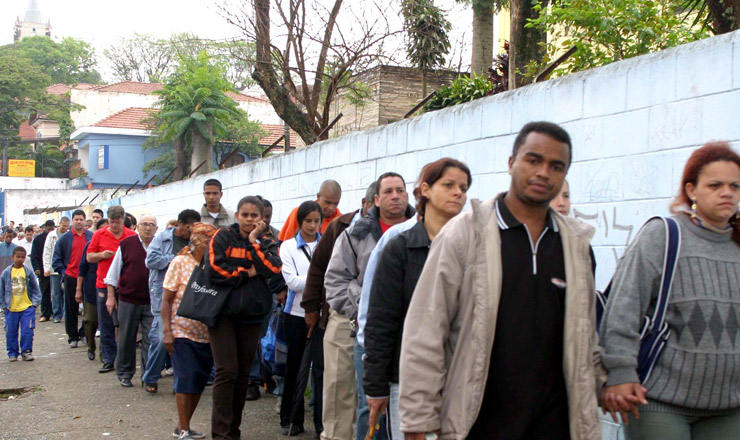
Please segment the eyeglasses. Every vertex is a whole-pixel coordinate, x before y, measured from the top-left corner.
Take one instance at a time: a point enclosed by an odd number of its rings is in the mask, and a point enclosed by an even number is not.
[[[143,223],[139,223],[139,226],[147,228],[150,227],[155,228],[158,226],[154,223],[150,223],[142,222]]]

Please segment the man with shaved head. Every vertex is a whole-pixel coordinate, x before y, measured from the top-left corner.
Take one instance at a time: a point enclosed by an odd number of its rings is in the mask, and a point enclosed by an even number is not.
[[[325,180],[321,185],[318,193],[316,197],[316,202],[321,206],[322,212],[322,225],[319,231],[323,234],[331,221],[341,215],[341,213],[338,208],[342,192],[340,184],[333,180]],[[294,238],[299,229],[297,218],[298,206],[291,211],[282,228],[278,237],[280,241],[285,241]]]
[[[113,314],[116,309],[119,324],[117,352],[115,367],[118,379],[123,387],[132,387],[131,379],[136,371],[136,343],[137,329],[141,326],[142,343],[140,350],[142,373],[147,363],[150,342],[149,334],[153,318],[150,305],[149,284],[149,270],[145,264],[147,249],[153,238],[157,229],[157,219],[151,215],[143,215],[138,222],[137,229],[138,235],[122,239],[104,281],[107,286],[107,297],[106,306],[108,313]]]

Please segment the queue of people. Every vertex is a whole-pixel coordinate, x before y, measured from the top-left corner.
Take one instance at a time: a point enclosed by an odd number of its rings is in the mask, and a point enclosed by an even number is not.
[[[121,386],[131,387],[136,368],[137,330],[141,337],[141,382],[148,393],[156,393],[161,370],[172,365],[178,420],[173,435],[181,439],[206,438],[189,423],[207,385],[213,383],[210,435],[215,439],[251,438],[241,421],[246,402],[261,397],[257,388],[273,381],[283,384],[278,421],[283,436],[301,436],[305,431],[305,388],[311,382],[314,433],[323,440],[408,439],[601,439],[600,410],[626,426],[627,439],[740,439],[740,214],[740,157],[727,143],[712,142],[696,150],[688,160],[671,211],[680,238],[675,267],[666,264],[669,233],[660,219],[651,219],[636,236],[617,265],[599,328],[597,324],[596,261],[590,243],[595,229],[570,216],[570,190],[566,178],[574,154],[570,136],[560,125],[531,121],[519,130],[509,160],[510,187],[485,201],[466,199],[473,180],[468,165],[447,156],[425,165],[413,185],[414,206],[410,205],[405,178],[390,170],[380,174],[354,212],[340,213],[341,185],[331,179],[323,182],[315,198],[298,204],[278,231],[270,225],[273,205],[261,196],[244,196],[232,211],[221,204],[222,184],[213,178],[204,183],[204,205],[198,210],[184,209],[173,226],[157,234],[157,219],[149,214],[133,219],[118,205],[95,222],[96,232],[85,231],[85,212],[76,211],[57,228],[49,221],[38,236],[26,236],[27,245],[5,249],[0,242],[0,259],[10,256],[0,278],[0,306],[4,311],[9,359],[32,360],[32,326],[26,325],[40,305],[41,319],[64,320],[70,347],[76,348],[84,333],[90,361],[96,359],[94,329],[100,327],[101,373],[116,370]],[[276,381],[260,367],[258,342],[272,313],[280,313],[287,353],[284,378]],[[178,314],[197,277],[204,280],[215,308],[206,323]],[[661,327],[660,346],[650,359],[650,375],[640,377],[645,322]],[[667,269],[673,275],[665,305],[659,291]],[[83,330],[78,329],[78,303],[83,303]],[[650,320],[662,306],[666,311],[658,323]],[[32,267],[23,266],[30,247]]]

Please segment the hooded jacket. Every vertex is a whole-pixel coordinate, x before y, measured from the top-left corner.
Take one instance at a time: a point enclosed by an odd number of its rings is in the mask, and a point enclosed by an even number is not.
[[[450,220],[435,238],[411,301],[405,321],[400,359],[400,401],[401,431],[406,432],[430,432],[441,429],[441,439],[465,439],[480,413],[489,371],[502,283],[501,244],[500,232],[493,209],[495,199],[482,203],[478,200],[471,200],[472,209]],[[600,352],[595,325],[594,284],[588,245],[595,229],[551,211],[558,225],[563,249],[567,283],[565,316],[563,370],[568,396],[570,434],[573,440],[596,440],[601,438],[596,395],[606,380],[600,361]]]

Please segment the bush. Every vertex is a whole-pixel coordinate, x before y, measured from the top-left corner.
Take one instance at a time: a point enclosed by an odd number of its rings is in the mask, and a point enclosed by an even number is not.
[[[472,74],[470,77],[466,76],[458,76],[450,85],[445,86],[438,90],[433,98],[424,105],[424,112],[434,111],[454,105],[467,102],[487,96],[494,87],[494,84],[489,79],[482,75]]]

